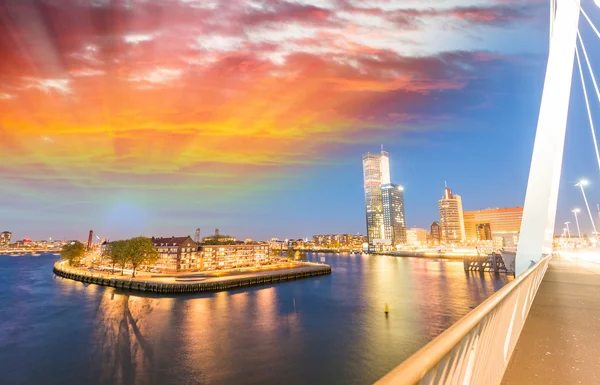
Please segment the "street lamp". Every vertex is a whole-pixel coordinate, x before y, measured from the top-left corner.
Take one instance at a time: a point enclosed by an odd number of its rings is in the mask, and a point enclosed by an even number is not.
[[[581,238],[580,228],[579,226],[578,217],[577,215],[580,211],[579,207],[572,210],[572,211],[574,214],[576,222],[577,229],[578,233],[578,237]]]
[[[567,226],[566,227],[568,238],[572,237],[571,236],[570,234],[570,230],[569,226],[570,222],[566,221],[568,222],[563,223]]]
[[[588,181],[586,180],[582,180],[575,184],[576,187],[580,187],[585,203],[590,219],[590,220],[592,224],[593,230],[597,238],[597,232],[594,220],[591,213],[584,189],[584,186],[588,185]]]

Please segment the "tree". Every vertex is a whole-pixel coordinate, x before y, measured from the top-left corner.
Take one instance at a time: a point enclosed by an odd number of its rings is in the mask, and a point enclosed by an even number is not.
[[[124,268],[130,257],[127,249],[129,241],[123,240],[115,241],[108,243],[106,253],[110,260],[113,266],[113,272],[115,264],[119,264],[122,270],[121,275],[123,275]]]
[[[297,260],[307,260],[307,252],[304,250],[297,250],[294,256],[294,259]]]
[[[61,253],[62,258],[68,261],[69,265],[73,265],[74,263],[78,263],[84,255],[86,248],[84,244],[75,240],[68,243],[62,248]]]
[[[278,247],[276,246],[269,249],[270,253],[270,259],[280,258],[281,254],[281,249]]]
[[[136,237],[127,241],[126,249],[129,260],[133,267],[132,277],[135,277],[136,269],[141,265],[154,263],[158,259],[159,255],[154,247],[151,239],[146,237]]]

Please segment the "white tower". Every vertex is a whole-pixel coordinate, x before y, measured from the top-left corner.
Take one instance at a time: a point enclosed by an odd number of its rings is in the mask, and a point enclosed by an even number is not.
[[[538,122],[528,182],[519,241],[516,258],[516,275],[521,274],[544,256],[551,253],[557,205],[559,184],[561,171],[572,78],[581,0],[551,0],[550,49]]]

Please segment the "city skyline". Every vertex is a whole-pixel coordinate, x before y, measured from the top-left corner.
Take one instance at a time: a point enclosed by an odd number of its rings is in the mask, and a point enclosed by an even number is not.
[[[0,25],[0,51],[5,59],[0,65],[0,110],[0,231],[11,230],[14,239],[70,238],[85,239],[89,228],[110,239],[157,234],[192,234],[196,228],[221,228],[238,236],[258,239],[309,237],[316,233],[365,233],[361,171],[355,157],[383,143],[392,156],[392,180],[401,180],[405,190],[407,227],[427,227],[438,218],[436,202],[444,179],[465,198],[465,210],[523,205],[547,50],[547,3],[453,0],[437,6],[416,1],[390,2],[294,2],[245,4],[234,2],[173,1],[164,7],[158,4],[112,5],[106,2],[23,3],[3,11],[7,22]],[[591,181],[588,192],[591,205],[599,203],[600,186],[578,81],[574,79],[573,109],[579,113],[569,120],[557,224],[572,218],[571,209],[584,206],[578,191],[571,186],[584,176]],[[107,22],[114,16],[126,21],[120,27]],[[589,233],[591,226],[582,216],[581,231]]]
[[[380,154],[367,153],[362,155],[362,159],[364,182],[365,206],[366,231],[369,248],[374,249],[383,244],[392,248],[396,245],[406,243],[406,225],[404,203],[403,186],[392,183],[389,155],[384,149],[382,144]]]

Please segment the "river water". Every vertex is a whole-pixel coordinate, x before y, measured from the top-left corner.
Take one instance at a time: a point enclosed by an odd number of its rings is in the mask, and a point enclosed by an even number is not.
[[[463,271],[462,262],[378,256],[309,255],[311,261],[324,256],[333,269],[332,275],[212,294],[182,295],[171,297],[134,293],[82,283],[56,277],[51,272],[56,256],[22,257],[0,256],[0,384],[358,384],[368,384],[374,382],[505,284],[507,277]],[[384,313],[386,302],[391,310],[387,318]]]

